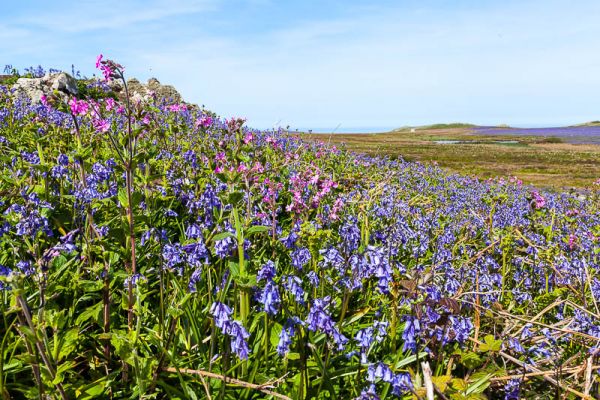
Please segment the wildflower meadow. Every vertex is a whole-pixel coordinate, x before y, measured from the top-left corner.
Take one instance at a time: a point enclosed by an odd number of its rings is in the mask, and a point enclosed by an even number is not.
[[[285,130],[254,131],[240,118],[223,119],[203,108],[160,98],[152,93],[142,96],[129,93],[122,65],[99,56],[97,66],[103,77],[85,82],[86,89],[66,100],[52,94],[35,103],[12,92],[10,84],[0,87],[0,396],[4,399],[90,399],[94,398],[185,399],[590,399],[599,397],[600,285],[599,273],[600,197],[596,185],[576,194],[537,190],[509,177],[485,181],[449,173],[435,166],[382,157],[360,155],[325,143],[307,142]],[[116,96],[109,83],[119,81],[125,91]]]

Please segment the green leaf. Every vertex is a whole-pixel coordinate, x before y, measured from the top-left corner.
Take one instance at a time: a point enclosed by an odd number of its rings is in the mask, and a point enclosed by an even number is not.
[[[489,387],[491,383],[490,379],[492,376],[492,374],[475,374],[471,377],[471,381],[477,379],[474,383],[469,385],[466,391],[466,394],[480,394],[484,392],[487,387]]]
[[[448,384],[452,378],[448,375],[445,375],[441,376],[435,376],[431,377],[431,379],[433,383],[442,393],[446,391]]]
[[[234,205],[236,204],[243,199],[244,195],[242,192],[236,191],[231,193],[230,193],[228,197],[228,203]]]
[[[213,236],[213,241],[218,241],[226,238],[229,237],[235,238],[236,237],[233,233],[226,231],[228,232],[222,232]]]
[[[270,338],[270,342],[273,347],[277,347],[279,343],[279,337],[283,329],[282,325],[278,323],[275,322],[271,327]]]
[[[68,356],[77,348],[79,336],[79,328],[73,328],[64,333],[62,344],[60,348],[58,356],[58,360],[61,360]]]
[[[245,231],[246,234],[249,235],[256,233],[260,233],[262,232],[269,231],[271,228],[267,226],[257,225],[253,225],[255,226],[252,226],[246,230]]]
[[[233,261],[229,261],[228,266],[231,274],[234,279],[235,279],[240,276],[239,264],[238,263]]]
[[[502,340],[496,340],[493,335],[486,335],[484,339],[484,343],[480,346],[480,351],[483,352],[497,352],[501,350],[502,344]]]
[[[117,197],[120,204],[124,207],[128,207],[129,202],[128,199],[127,193],[125,188],[120,188],[118,191],[118,195]]]
[[[483,360],[481,358],[477,353],[473,352],[462,352],[461,355],[460,363],[469,369],[477,368],[479,366],[483,364]]]
[[[83,311],[77,318],[75,322],[76,325],[81,326],[85,322],[91,319],[98,321],[102,312],[102,307],[103,305],[101,301]]]

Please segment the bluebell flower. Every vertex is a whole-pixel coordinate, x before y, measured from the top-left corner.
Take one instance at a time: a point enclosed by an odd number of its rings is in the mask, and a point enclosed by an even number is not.
[[[336,345],[338,350],[339,351],[343,350],[348,340],[338,329],[327,311],[332,299],[328,296],[320,299],[315,299],[308,315],[305,321],[309,330],[314,332],[319,331],[324,333],[331,337]]]
[[[355,221],[349,221],[340,228],[339,234],[343,241],[342,246],[346,252],[348,254],[352,252],[358,248],[360,240],[360,231]]]
[[[168,269],[173,269],[176,267],[181,265],[184,261],[185,253],[182,247],[178,242],[174,244],[166,244],[163,248],[162,252],[162,256],[164,261],[164,266]]]
[[[26,276],[28,276],[32,275],[35,271],[35,270],[30,261],[22,261],[24,260],[17,262],[16,266],[20,271],[22,273]]]
[[[304,295],[305,293],[302,287],[302,282],[300,278],[296,276],[292,275],[287,275],[282,278],[282,283],[284,288],[294,297],[296,302],[300,304],[304,304]]]
[[[450,342],[455,341],[460,344],[464,344],[468,340],[470,333],[474,327],[469,317],[457,316],[452,316],[449,317],[450,324],[444,339],[446,343]]]
[[[69,162],[69,158],[68,156],[64,154],[60,154],[57,158],[57,161],[59,165],[64,166],[68,166]]]
[[[289,351],[289,348],[292,343],[292,340],[295,333],[295,329],[293,324],[288,324],[281,330],[279,337],[279,341],[276,350],[279,355],[282,356],[286,355]]]
[[[196,224],[190,224],[187,228],[185,233],[187,238],[190,239],[199,239],[203,238],[202,231]]]
[[[37,151],[36,151],[29,153],[25,151],[21,151],[21,157],[22,157],[24,161],[28,162],[28,163],[36,165],[40,163],[40,159],[38,154]]]
[[[269,260],[260,268],[257,274],[257,281],[259,282],[263,280],[268,281],[270,281],[275,277],[276,273],[275,264],[274,262]]]
[[[249,334],[239,321],[228,321],[224,323],[223,332],[230,336],[231,340],[230,343],[231,351],[237,355],[241,359],[248,359],[248,357],[250,352],[247,341],[250,335]]]
[[[8,277],[12,272],[12,270],[6,266],[0,265],[0,277]],[[10,288],[10,286],[5,283],[1,280],[0,281],[0,290],[9,290]]]
[[[236,241],[231,237],[226,237],[226,238],[216,241],[214,247],[216,256],[222,259],[231,256],[233,252],[236,247]]]
[[[211,306],[209,312],[214,318],[215,324],[218,328],[223,329],[226,323],[230,321],[230,317],[233,312],[231,308],[224,304],[220,302],[214,302]]]
[[[410,315],[405,317],[405,326],[404,330],[402,334],[402,339],[404,340],[403,351],[411,350],[415,354],[417,350],[417,343],[421,330],[419,319],[416,317]]]
[[[507,340],[508,348],[518,353],[525,353],[525,349],[517,338],[512,338],[512,337]]]
[[[289,233],[289,235],[279,240],[289,249],[295,248],[295,244],[299,237],[297,233],[293,230]]]
[[[192,273],[189,280],[188,284],[188,288],[189,292],[193,293],[197,292],[197,285],[200,281],[202,276],[202,269],[198,266]]]
[[[508,381],[507,382],[504,387],[504,400],[517,400],[521,399],[520,393],[521,379],[517,378],[518,379],[512,379]]]
[[[270,315],[276,315],[279,309],[279,306],[281,301],[278,289],[274,282],[268,281],[264,288],[258,292],[257,299],[262,306],[265,312]]]
[[[307,277],[310,283],[313,287],[317,287],[319,284],[319,278],[316,272],[314,271],[310,271],[307,275]]]
[[[413,386],[411,378],[409,374],[404,372],[394,374],[391,384],[392,384],[392,393],[396,396],[402,396],[408,393],[412,393],[414,386]]]
[[[368,382],[375,383],[379,379],[380,379],[387,383],[391,383],[394,379],[394,375],[390,368],[385,364],[381,362],[377,362],[379,363],[371,364],[367,369],[367,374],[366,379]]]
[[[364,328],[358,331],[356,335],[355,334],[355,339],[360,347],[364,349],[368,349],[370,347],[374,340],[373,333],[373,327],[367,327],[369,328]]]
[[[209,260],[209,252],[202,240],[197,241],[199,242],[192,243],[182,246],[182,250],[186,253],[186,263],[191,266],[196,268],[204,264],[208,264]]]
[[[360,396],[355,399],[356,400],[381,400],[376,391],[376,388],[374,384],[370,384],[369,387],[362,390]]]
[[[163,214],[168,217],[176,217],[179,215],[174,210],[170,209],[165,209],[164,211],[163,209]]]
[[[309,262],[311,258],[311,254],[309,250],[306,248],[301,248],[294,250],[291,255],[292,265],[293,266],[298,270],[302,270],[303,267]]]
[[[333,247],[327,249],[323,249],[319,251],[323,258],[321,265],[325,267],[329,267],[331,266],[335,268],[340,268],[344,261],[344,259],[338,250]]]

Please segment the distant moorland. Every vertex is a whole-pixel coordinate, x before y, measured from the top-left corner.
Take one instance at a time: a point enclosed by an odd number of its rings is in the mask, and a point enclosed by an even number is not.
[[[588,186],[600,177],[600,132],[598,120],[576,126],[561,128],[520,129],[504,126],[484,127],[463,123],[439,124],[417,127],[404,127],[384,133],[302,134],[305,139],[327,142],[338,145],[343,144],[353,151],[382,155],[400,156],[406,160],[428,163],[436,163],[449,170],[486,179],[497,176],[515,176],[527,183],[542,187],[558,189],[567,188],[576,188]]]

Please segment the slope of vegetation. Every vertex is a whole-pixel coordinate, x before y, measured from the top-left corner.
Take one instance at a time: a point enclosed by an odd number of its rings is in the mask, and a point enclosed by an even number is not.
[[[254,399],[259,398],[414,399],[554,398],[597,397],[600,281],[598,277],[599,197],[593,187],[586,197],[535,191],[512,179],[483,182],[419,163],[357,155],[324,144],[304,142],[281,131],[258,131],[245,127],[242,119],[221,120],[204,111],[148,97],[116,101],[111,97],[72,99],[66,105],[51,96],[38,105],[16,98],[4,87],[0,91],[0,394],[4,398],[171,398]],[[122,79],[122,68],[115,62],[98,59],[105,79]]]

